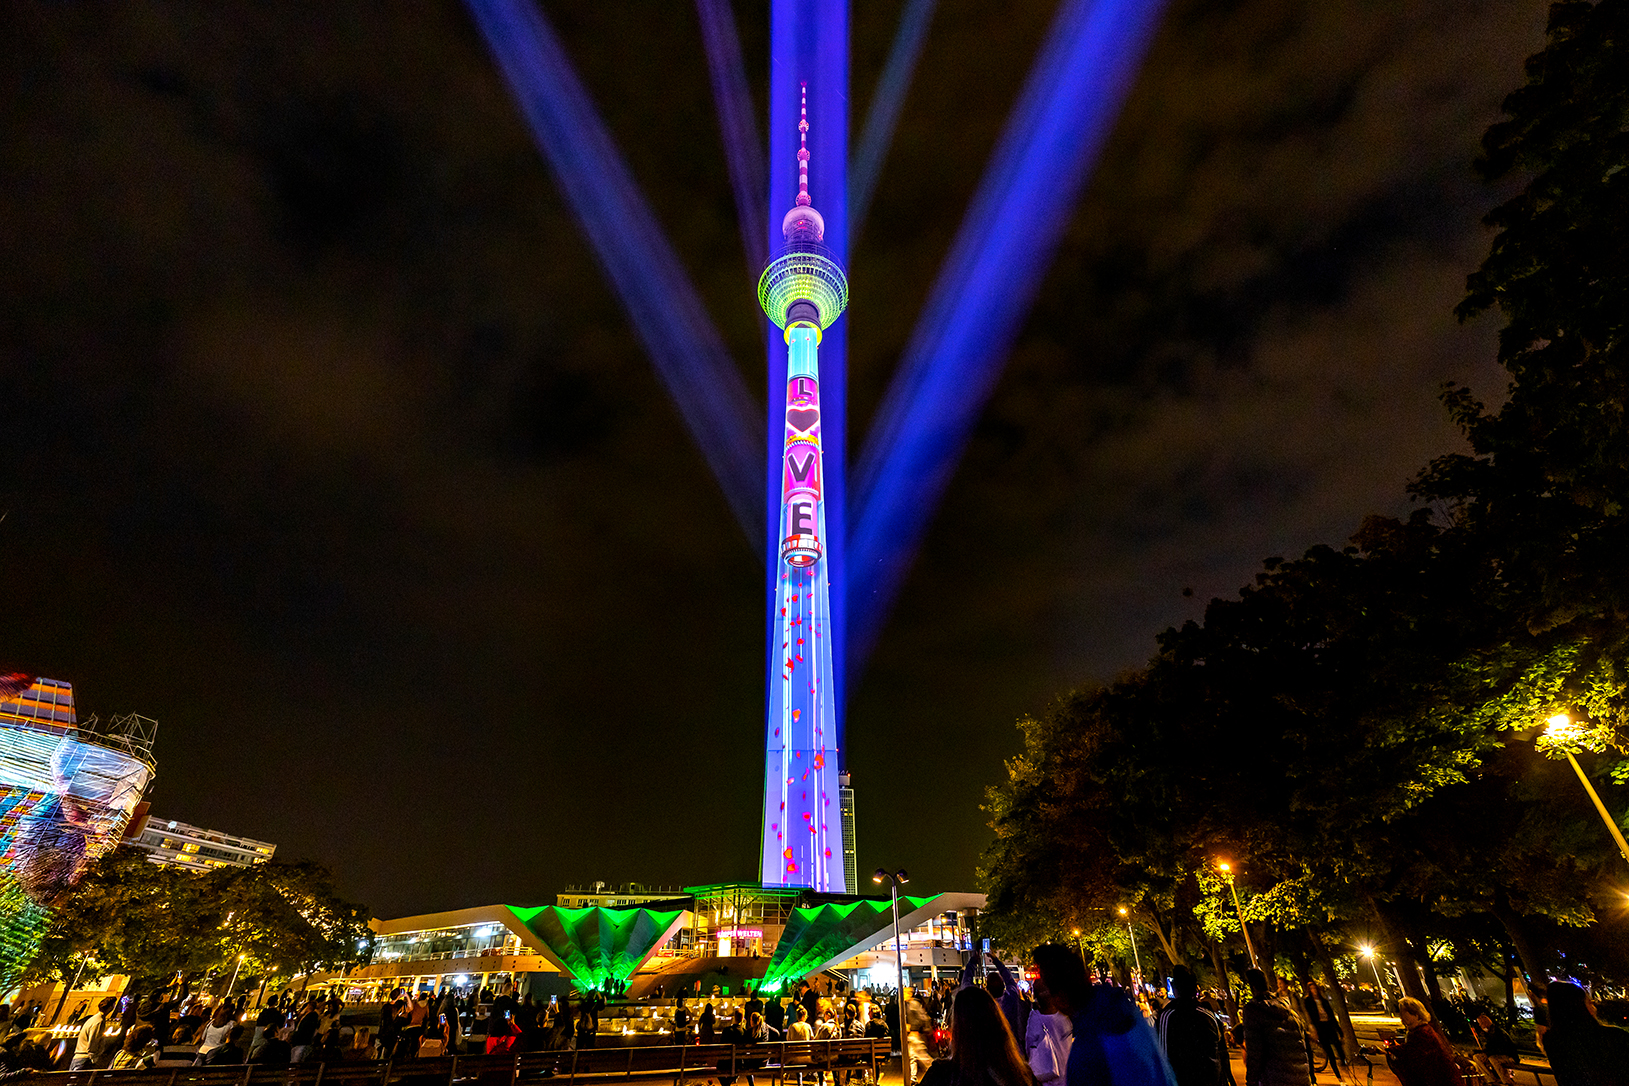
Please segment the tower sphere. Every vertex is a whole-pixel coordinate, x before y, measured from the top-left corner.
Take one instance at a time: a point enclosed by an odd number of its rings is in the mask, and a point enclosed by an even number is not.
[[[802,313],[795,315],[790,312],[800,302],[814,307],[817,327],[822,330],[830,326],[846,308],[848,297],[848,283],[842,267],[824,246],[810,242],[788,247],[767,266],[759,281],[758,296],[765,313],[778,327],[785,329],[795,320],[804,320]]]

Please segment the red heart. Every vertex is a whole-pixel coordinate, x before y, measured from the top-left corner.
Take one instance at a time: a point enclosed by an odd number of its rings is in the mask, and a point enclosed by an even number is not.
[[[815,408],[792,408],[787,411],[787,422],[800,432],[807,432],[819,419],[819,410]]]

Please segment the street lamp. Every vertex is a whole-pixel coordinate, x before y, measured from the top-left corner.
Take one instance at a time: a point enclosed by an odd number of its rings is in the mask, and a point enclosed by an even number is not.
[[[1232,873],[1231,865],[1225,861],[1220,861],[1217,866],[1224,876],[1229,886],[1246,944],[1252,967],[1260,968],[1247,927],[1244,920]]]
[[[246,955],[240,954],[237,959],[231,979],[226,993],[223,999],[230,998],[235,982],[237,976]]]
[[[881,867],[874,872],[873,881],[880,884],[886,880],[890,885],[892,904],[892,918],[898,982],[897,997],[897,1009],[903,1086],[912,1086],[912,1080],[907,1037],[907,1027],[904,990],[905,989],[899,921],[899,887],[908,881],[907,873],[903,869],[891,874]]]
[[[1141,980],[1140,957],[1136,945],[1134,931],[1128,917],[1128,909],[1122,905],[1119,909],[1120,915],[1127,920],[1128,933],[1133,951],[1136,970],[1136,981],[1134,988],[1140,987]]]
[[[1617,823],[1612,817],[1590,781],[1571,751],[1561,748],[1607,827],[1625,860],[1629,863],[1629,847]],[[1546,735],[1552,738],[1565,738],[1578,730],[1567,713],[1559,713],[1546,720]]]
[[[1381,979],[1375,959],[1375,950],[1373,946],[1365,945],[1359,948],[1361,955],[1369,960],[1377,981],[1377,992],[1384,1003],[1385,997],[1384,985]]]

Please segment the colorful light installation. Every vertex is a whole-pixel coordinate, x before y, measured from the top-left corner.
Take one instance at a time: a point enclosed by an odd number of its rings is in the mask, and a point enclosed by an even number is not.
[[[153,773],[153,765],[130,753],[87,741],[77,727],[70,684],[44,678],[0,701],[0,991],[8,989],[32,960],[54,905],[72,889],[89,864],[117,845]]]
[[[830,544],[826,523],[818,350],[823,332],[847,307],[847,277],[840,263],[823,244],[825,224],[808,193],[807,92],[799,121],[799,190],[793,208],[782,218],[783,250],[764,270],[757,292],[765,313],[783,331],[787,350],[785,398],[780,461],[780,500],[777,527],[778,649],[770,681],[766,742],[766,779],[760,879],[766,884],[806,886],[828,892],[846,892],[838,800],[838,693],[834,684],[832,640],[837,629],[831,615]]]
[[[585,990],[603,989],[608,981],[626,982],[681,925],[686,910],[656,910],[638,907],[624,908],[595,907],[579,909],[548,906],[533,909],[511,908],[531,932],[537,935]]]

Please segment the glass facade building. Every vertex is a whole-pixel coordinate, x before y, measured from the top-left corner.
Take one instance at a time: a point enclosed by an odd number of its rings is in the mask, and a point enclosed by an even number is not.
[[[145,853],[150,862],[201,870],[225,866],[245,867],[271,859],[276,849],[275,844],[203,828],[180,822],[148,816],[127,842],[129,846]]]

